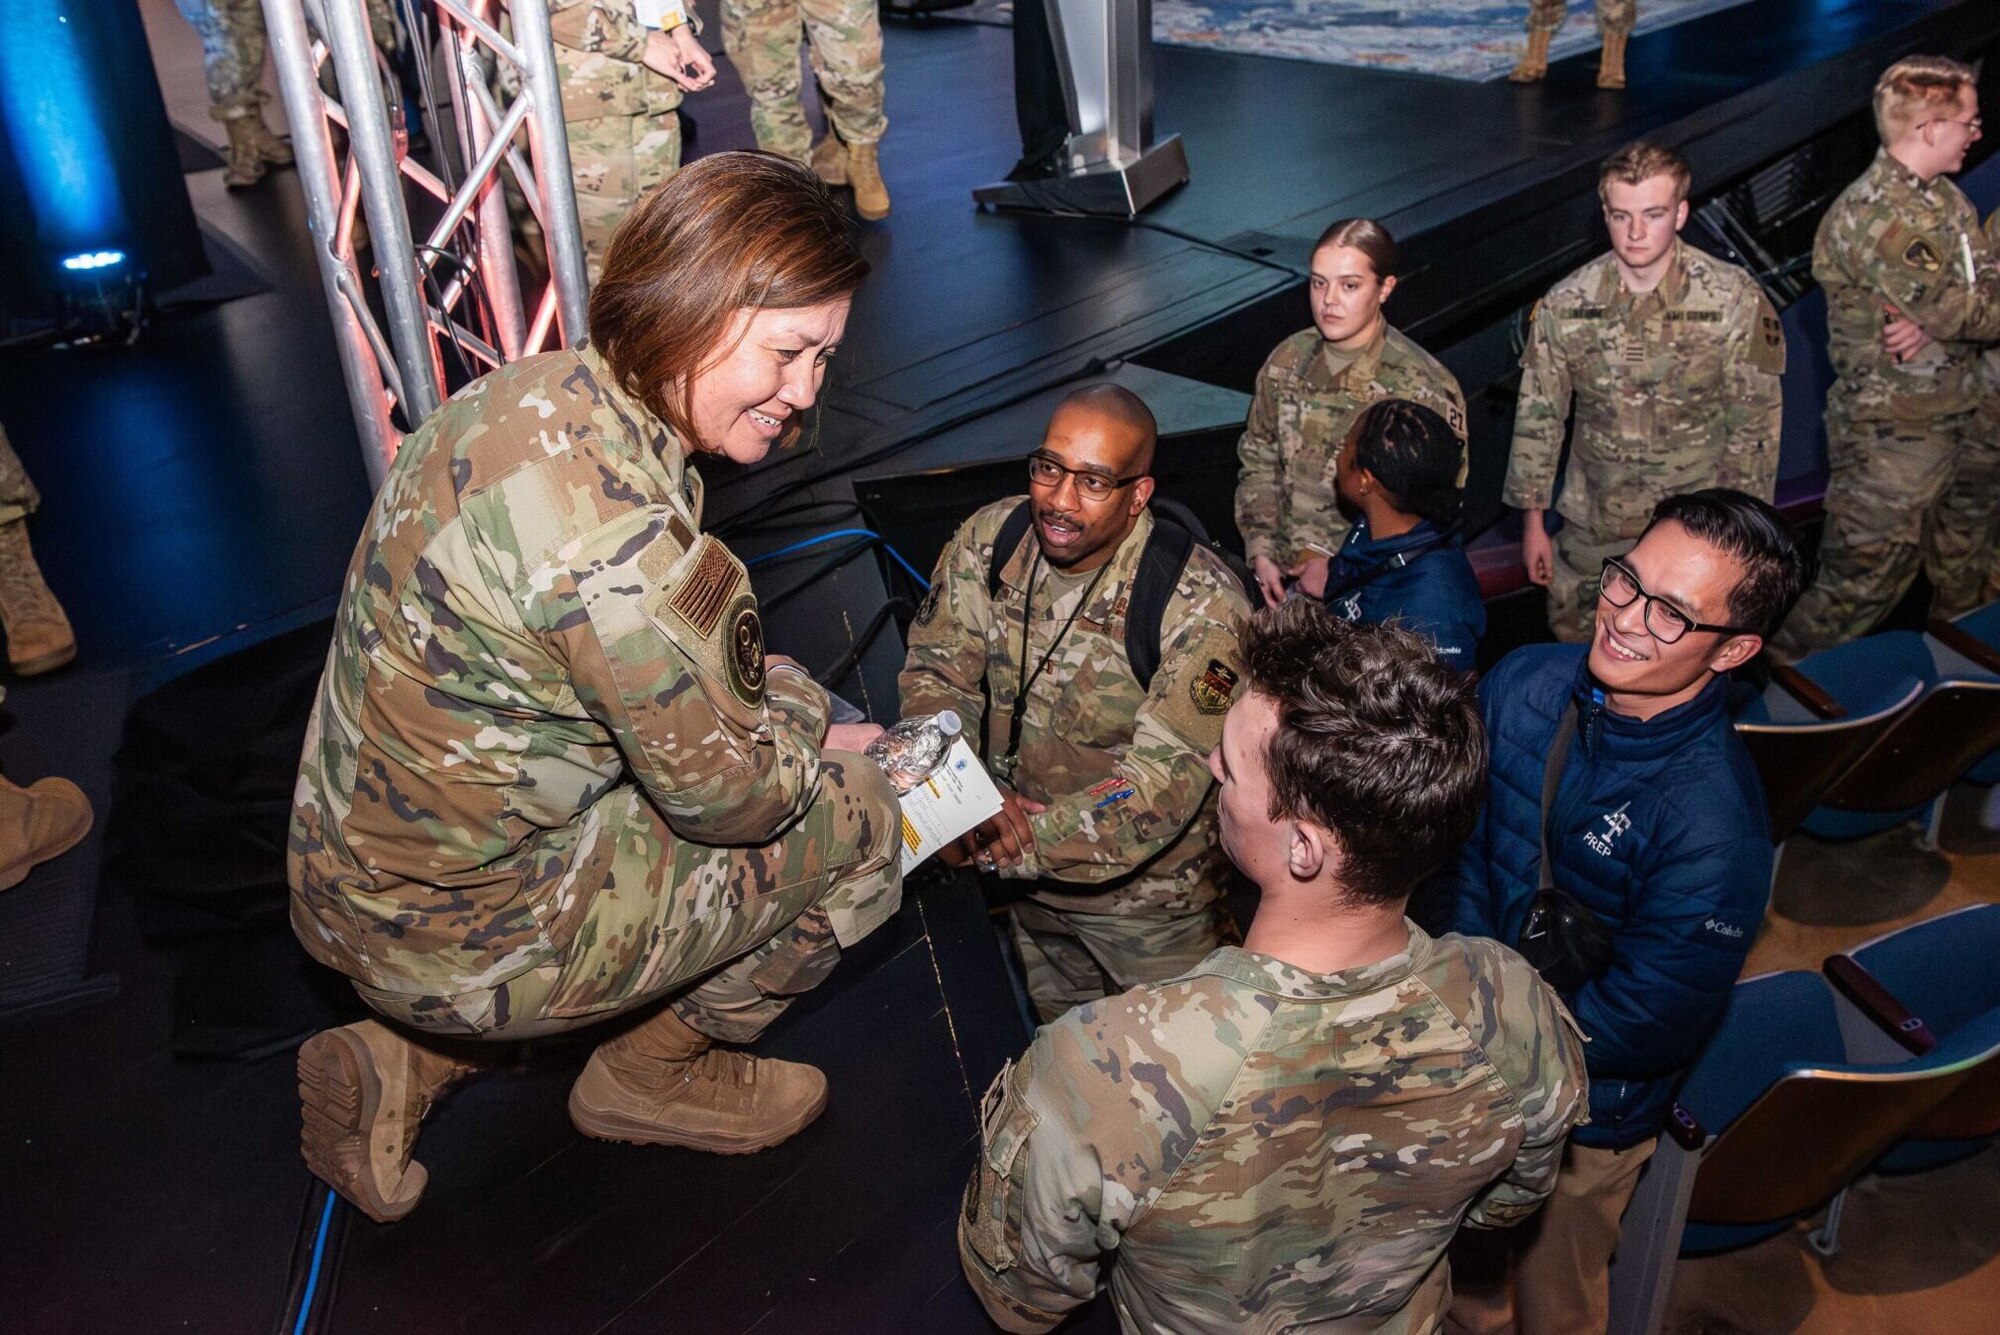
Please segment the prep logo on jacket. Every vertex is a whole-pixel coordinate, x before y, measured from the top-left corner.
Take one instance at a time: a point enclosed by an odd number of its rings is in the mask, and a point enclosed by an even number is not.
[[[1617,838],[1631,828],[1631,821],[1626,812],[1630,804],[1628,800],[1613,811],[1605,813],[1601,818],[1605,828],[1602,834],[1593,829],[1586,831],[1583,836],[1584,843],[1601,856],[1612,856]]]

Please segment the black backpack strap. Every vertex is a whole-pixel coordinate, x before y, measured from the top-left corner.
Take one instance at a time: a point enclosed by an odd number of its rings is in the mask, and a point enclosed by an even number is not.
[[[1031,525],[1032,519],[1029,501],[1024,498],[1007,516],[997,534],[990,559],[987,582],[989,597],[997,597],[1001,586],[1001,574],[1005,566],[1019,548]]]
[[[1167,608],[1196,543],[1196,534],[1178,522],[1157,517],[1140,558],[1127,603],[1125,638],[1128,662],[1142,689],[1149,690],[1161,660],[1161,640]]]
[[[1556,795],[1578,725],[1577,708],[1572,699],[1562,714],[1545,760],[1540,813],[1541,865],[1538,889],[1545,892],[1554,888],[1553,862],[1550,855],[1548,828]]]

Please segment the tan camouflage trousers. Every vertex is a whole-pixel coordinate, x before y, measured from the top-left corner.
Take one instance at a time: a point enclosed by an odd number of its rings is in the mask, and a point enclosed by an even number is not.
[[[1609,537],[1586,530],[1567,520],[1554,538],[1555,561],[1548,593],[1548,623],[1557,640],[1566,643],[1588,643],[1594,631],[1603,561],[1608,557],[1625,555],[1636,544],[1634,539]]]
[[[752,128],[760,148],[807,162],[811,147],[811,132],[801,100],[802,80],[798,51],[802,30],[829,123],[842,142],[850,145],[878,143],[885,135],[883,43],[876,0],[723,0],[724,42],[750,97]]]
[[[174,0],[177,6],[201,40],[211,118],[222,122],[256,114],[268,97],[261,86],[266,52],[266,34],[261,0]],[[395,44],[396,25],[387,0],[368,0],[367,9],[374,38],[386,50]]]
[[[1931,614],[1949,619],[1978,606],[1993,562],[1996,515],[2000,515],[2000,441],[1979,435],[1971,414],[1957,414],[1930,422],[1852,421],[1831,398],[1826,415],[1830,464],[1818,576],[1773,642],[1773,655],[1787,662],[1866,634],[1898,603],[1922,568],[1935,589]]]
[[[24,518],[38,510],[40,503],[39,494],[7,438],[4,426],[0,426],[0,525],[11,523]]]
[[[1630,33],[1636,22],[1636,0],[1597,0],[1596,11],[1598,27],[1602,33]],[[1566,0],[1530,0],[1526,27],[1529,32],[1545,31],[1552,34],[1560,30],[1566,18]]]
[[[678,111],[668,110],[661,113],[625,116],[606,116],[566,123],[579,220],[590,282],[596,283],[613,235],[641,198],[671,177],[680,165],[682,142]]]
[[[381,1014],[428,1034],[501,1040],[525,1039],[587,1026],[672,994],[674,1009],[690,1026],[720,1041],[741,1045],[755,1039],[797,996],[824,981],[841,954],[893,915],[901,901],[898,801],[877,767],[863,757],[827,755],[819,793],[808,813],[778,840],[762,847],[711,847],[678,839],[635,786],[623,813],[613,813],[600,837],[616,837],[616,859],[563,958],[493,987],[442,997],[414,997],[356,984],[363,999]]]
[[[1180,910],[1125,914],[1094,914],[1063,912],[1025,901],[1009,906],[1011,939],[1022,960],[1029,995],[1041,1023],[1053,1021],[1075,1006],[1143,984],[1165,981],[1190,971],[1219,946],[1238,939],[1225,905],[1219,902],[1193,911]]]

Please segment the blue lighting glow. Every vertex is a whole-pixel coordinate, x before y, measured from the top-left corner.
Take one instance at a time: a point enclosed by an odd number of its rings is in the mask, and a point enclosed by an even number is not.
[[[43,242],[58,254],[94,249],[118,237],[128,217],[113,164],[110,131],[91,70],[96,62],[83,26],[70,20],[90,0],[0,0],[0,115],[26,187]]]
[[[82,253],[65,258],[61,262],[61,268],[74,272],[94,271],[122,264],[125,258],[124,252],[117,250],[104,250]]]

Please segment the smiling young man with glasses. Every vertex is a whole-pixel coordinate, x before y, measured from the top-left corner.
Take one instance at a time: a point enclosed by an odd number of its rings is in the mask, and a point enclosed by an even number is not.
[[[964,523],[938,561],[931,590],[908,633],[909,654],[900,682],[903,716],[954,709],[976,738],[1007,802],[1002,812],[942,855],[946,861],[1032,884],[1031,893],[1010,906],[1011,931],[1039,1019],[1050,1021],[1078,1003],[1190,970],[1225,939],[1225,861],[1215,842],[1213,783],[1206,764],[1242,674],[1238,637],[1250,611],[1242,584],[1219,556],[1152,513],[1155,421],[1141,399],[1120,387],[1097,384],[1065,397],[1026,465],[1029,493],[987,505]]]
[[[1946,57],[1912,56],[1893,64],[1878,80],[1873,104],[1882,147],[1868,170],[1836,199],[1818,227],[1811,271],[1826,292],[1830,356],[1838,379],[1827,395],[1825,416],[1830,466],[1818,579],[1772,646],[1775,657],[1794,659],[1866,633],[1900,601],[1922,567],[1934,589],[1932,616],[1955,617],[1979,604],[1992,555],[1996,508],[2000,508],[2000,440],[1974,423],[1983,388],[1978,366],[1979,342],[2000,339],[2000,261],[1965,194],[1950,180],[1982,133],[1975,70]]]
[[[1608,1263],[1638,1174],[1663,1126],[1675,1086],[1717,1025],[1764,913],[1772,862],[1761,783],[1725,712],[1726,673],[1753,659],[1808,580],[1808,565],[1785,522],[1767,503],[1738,491],[1711,489],[1666,498],[1630,553],[1604,562],[1593,639],[1585,646],[1531,645],[1505,658],[1479,688],[1491,755],[1490,797],[1461,859],[1453,930],[1514,945],[1541,966],[1586,1035],[1591,1121],[1574,1134],[1555,1193],[1518,1254],[1517,1301],[1509,1303],[1504,1273],[1479,1276],[1476,1256],[1453,1264],[1458,1292],[1449,1323],[1458,1331],[1602,1332],[1606,1321]]]

